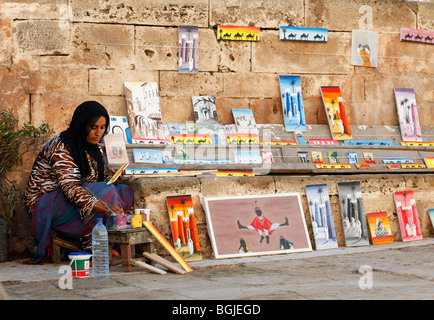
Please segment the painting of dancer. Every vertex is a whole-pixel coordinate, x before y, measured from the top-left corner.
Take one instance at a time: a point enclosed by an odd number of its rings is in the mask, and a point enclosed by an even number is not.
[[[258,195],[223,197],[205,197],[201,199],[205,211],[212,248],[216,259],[238,257],[249,255],[265,255],[311,251],[311,245],[305,221],[299,193],[285,193],[283,194]]]
[[[394,90],[397,109],[402,140],[405,141],[423,141],[416,102],[414,89],[404,88],[395,88]]]
[[[333,215],[330,203],[329,194],[327,184],[320,184],[318,185],[308,185],[305,187],[312,226],[312,229],[316,246],[316,250],[338,248],[337,237],[334,224]]]
[[[356,181],[357,182],[348,182],[338,183],[338,190],[342,221],[345,237],[346,246],[365,246],[369,245],[368,231],[364,209],[360,182]]]

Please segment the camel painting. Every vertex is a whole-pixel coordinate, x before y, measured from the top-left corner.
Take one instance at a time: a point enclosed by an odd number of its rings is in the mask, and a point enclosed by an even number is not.
[[[310,28],[304,27],[284,26],[279,27],[279,41],[290,41],[309,42],[326,43],[328,40],[328,29],[324,28]]]
[[[260,28],[251,26],[235,26],[219,25],[217,31],[217,40],[247,41],[254,42],[260,41]]]
[[[434,31],[421,30],[415,29],[405,28],[401,28],[400,33],[400,41],[415,42],[417,43],[434,44],[433,40],[434,38]]]

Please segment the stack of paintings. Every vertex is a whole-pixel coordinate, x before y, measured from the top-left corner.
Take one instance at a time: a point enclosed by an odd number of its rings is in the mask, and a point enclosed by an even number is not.
[[[183,257],[185,261],[198,261],[202,260],[202,256],[201,249],[194,210],[193,203],[191,195],[183,195],[179,196],[170,196],[166,197],[166,202],[168,210],[174,246],[175,250]]]

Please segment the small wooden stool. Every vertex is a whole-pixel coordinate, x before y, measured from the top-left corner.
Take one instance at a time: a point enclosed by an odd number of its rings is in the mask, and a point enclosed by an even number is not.
[[[53,250],[52,258],[53,262],[57,264],[61,262],[61,257],[60,248],[63,247],[73,251],[80,251],[80,249],[77,245],[62,239],[58,237],[55,237],[52,244]]]
[[[132,228],[117,230],[108,230],[109,240],[109,244],[120,244],[121,252],[122,263],[125,271],[131,272],[134,264],[135,263],[131,260],[135,258],[135,245],[140,244],[144,244],[144,252],[154,253],[154,242],[155,238],[153,236],[148,230],[147,228],[143,227],[141,228]],[[110,260],[111,258],[111,249],[110,251]]]

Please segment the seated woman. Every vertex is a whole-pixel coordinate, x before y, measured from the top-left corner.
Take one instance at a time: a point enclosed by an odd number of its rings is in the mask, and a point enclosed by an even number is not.
[[[109,124],[109,117],[106,109],[96,101],[87,101],[78,106],[74,113],[68,129],[62,132],[44,144],[33,165],[28,183],[25,192],[25,203],[28,211],[32,218],[31,233],[37,243],[34,260],[29,261],[30,264],[42,264],[49,259],[52,240],[58,233],[81,244],[82,250],[91,251],[91,233],[98,217],[105,219],[110,215],[110,211],[91,194],[94,194],[116,213],[122,213],[131,209],[133,202],[133,191],[127,185],[115,184],[106,185],[104,173],[105,171],[102,151],[98,143],[107,132]]]

